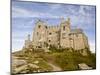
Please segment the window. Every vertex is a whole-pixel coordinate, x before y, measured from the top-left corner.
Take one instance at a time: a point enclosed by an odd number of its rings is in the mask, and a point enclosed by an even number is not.
[[[65,31],[65,26],[63,26],[63,30]]]
[[[53,34],[51,33],[50,31],[49,35]]]
[[[74,40],[71,38],[69,38],[69,40]]]
[[[42,26],[40,25],[37,27],[40,28]]]
[[[51,42],[51,40],[48,41]]]
[[[71,34],[67,34],[70,36],[71,36]]]
[[[47,26],[44,27],[47,29]]]

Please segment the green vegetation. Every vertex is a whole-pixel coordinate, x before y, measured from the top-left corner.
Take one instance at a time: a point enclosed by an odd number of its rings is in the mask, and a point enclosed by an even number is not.
[[[50,54],[46,54],[42,56],[44,59],[45,60],[53,63],[62,68],[62,70],[79,70],[78,65],[78,64],[83,63],[84,63],[93,68],[94,70],[96,67],[96,57],[94,53],[93,55],[87,47],[86,50],[88,54],[85,56],[84,56],[79,52],[76,51],[71,48],[61,49],[57,49],[56,47],[52,46],[51,45],[50,50],[53,52]],[[49,61],[50,60],[52,61]]]
[[[90,55],[88,56],[83,56],[80,54],[73,53],[69,52],[65,53],[60,54],[62,55],[56,56],[56,62],[59,66],[60,64],[60,68],[61,66],[63,70],[78,70],[78,64],[82,63],[86,63],[87,65],[92,67],[95,68],[95,57],[93,58],[94,57]]]
[[[96,55],[90,52],[91,51],[87,48],[84,50],[86,50],[88,54],[85,56],[80,53],[80,52],[73,50],[75,49],[70,48],[62,49],[63,48],[57,49],[56,47],[52,46],[48,49],[52,52],[47,53],[49,52],[45,52],[41,50],[39,50],[37,51],[33,49],[32,51],[29,50],[21,51],[14,53],[13,52],[14,56],[20,57],[17,59],[23,59],[27,61],[27,63],[35,64],[34,63],[34,61],[39,61],[39,63],[35,65],[37,65],[41,68],[39,69],[41,73],[42,72],[53,71],[53,68],[47,63],[52,63],[52,64],[61,68],[63,70],[61,71],[66,71],[79,70],[78,64],[83,63],[87,64],[88,66],[93,68],[94,70],[96,67]],[[28,72],[31,72],[31,70],[34,71],[30,68]]]
[[[48,64],[47,62],[46,62],[42,59],[38,65],[40,66],[41,70],[45,72],[48,71],[52,71],[53,68],[49,65]]]

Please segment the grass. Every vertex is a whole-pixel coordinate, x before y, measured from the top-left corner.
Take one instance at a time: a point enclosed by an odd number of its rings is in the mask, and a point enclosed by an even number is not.
[[[76,52],[64,51],[62,52],[57,52],[49,53],[41,54],[41,59],[42,57],[45,61],[50,62],[62,68],[62,70],[67,70],[65,71],[74,70],[79,70],[78,65],[78,64],[83,63],[84,63],[93,68],[94,70],[96,67],[96,58],[94,54],[90,53],[89,55],[85,56],[84,56],[81,54]]]
[[[49,65],[48,64],[46,61],[43,60],[42,59],[38,65],[40,66],[41,70],[45,72],[48,71],[52,71],[53,68]]]
[[[35,51],[31,52],[27,51],[29,52],[25,51],[27,52],[19,52],[15,53],[15,56],[20,57],[19,59],[23,59],[27,61],[27,63],[31,63],[34,64],[34,61],[39,61],[39,63],[37,64],[40,68],[40,71],[43,72],[52,71],[53,69],[49,64],[48,66],[48,62],[49,62],[59,67],[64,71],[66,71],[79,70],[78,66],[78,64],[83,63],[84,63],[93,68],[94,70],[96,67],[96,58],[95,54],[92,54],[92,53],[88,51],[88,55],[87,56],[83,56],[83,55],[77,52],[74,52],[73,49],[69,48],[71,49],[57,49],[52,47],[50,50],[52,51],[50,53],[40,52],[35,52],[37,51],[33,52]]]

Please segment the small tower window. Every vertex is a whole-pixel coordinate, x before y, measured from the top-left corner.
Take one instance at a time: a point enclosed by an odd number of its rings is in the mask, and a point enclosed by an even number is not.
[[[42,26],[40,25],[37,27],[40,28]]]
[[[47,29],[47,26],[44,27]]]
[[[63,30],[65,31],[65,26],[63,26]]]

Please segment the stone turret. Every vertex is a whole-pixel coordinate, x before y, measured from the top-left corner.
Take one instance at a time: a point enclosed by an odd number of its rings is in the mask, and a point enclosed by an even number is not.
[[[70,30],[70,18],[67,19],[67,24],[69,27]]]
[[[31,45],[32,45],[30,38],[30,33],[29,35],[28,33],[27,38],[25,41],[25,48],[29,48],[30,46]]]
[[[45,22],[41,20],[38,20],[36,23],[36,25],[33,33],[33,37],[32,41],[34,42],[34,45],[36,45],[36,48],[40,48],[44,47],[44,44],[47,40],[47,27]]]
[[[60,28],[60,43],[61,47],[65,47],[63,48],[68,47],[69,47],[69,39],[68,35],[70,32],[70,18],[66,19],[68,20],[61,21]]]

